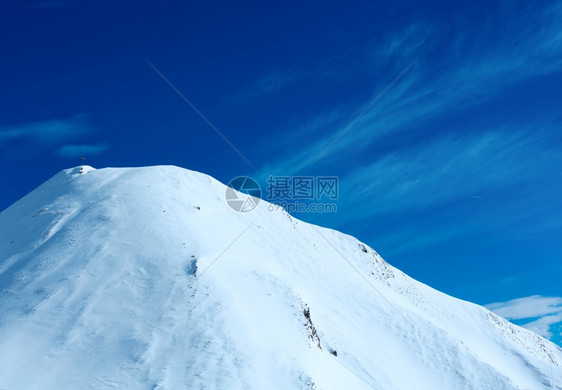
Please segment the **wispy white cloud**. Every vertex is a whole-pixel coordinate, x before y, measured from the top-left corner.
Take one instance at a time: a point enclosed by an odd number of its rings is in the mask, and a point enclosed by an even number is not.
[[[59,156],[68,158],[72,158],[79,157],[82,155],[97,155],[105,152],[109,149],[109,145],[106,143],[102,143],[100,144],[89,144],[77,145],[71,144],[65,145],[59,148],[56,152]]]
[[[398,68],[404,68],[414,59],[419,58],[422,53],[428,50],[428,46],[433,46],[435,39],[439,34],[439,29],[435,26],[418,21],[405,27],[403,30],[392,32],[382,38],[382,45],[379,37],[370,44],[368,50],[372,62],[375,66],[379,65],[383,62],[389,62],[394,66]]]
[[[548,339],[552,339],[555,337],[562,336],[562,334],[554,335],[552,329],[554,325],[562,324],[562,311],[557,314],[544,316],[538,319],[522,325],[524,327]]]
[[[504,302],[493,303],[486,305],[488,309],[505,318],[511,320],[530,320],[524,324],[522,326],[537,333],[546,338],[553,338],[552,326],[562,322],[562,297],[545,297],[538,295],[520,298]]]
[[[505,318],[515,320],[538,317],[549,315],[557,314],[562,312],[562,297],[545,297],[537,295],[527,297],[519,298],[503,302],[493,303],[486,305],[488,309]]]
[[[81,136],[93,133],[93,126],[82,117],[77,116],[69,119],[54,119],[7,126],[0,126],[0,148],[9,141],[20,140],[24,140],[49,145],[66,140],[75,139]]]
[[[392,248],[386,255],[415,249],[469,234],[497,231],[510,227],[522,226],[521,234],[525,234],[526,229],[537,229],[530,220],[540,214],[540,229],[546,230],[558,227],[562,223],[556,214],[550,212],[559,203],[555,198],[549,199],[532,190],[537,174],[549,177],[550,181],[543,178],[541,184],[556,183],[561,176],[554,167],[562,165],[562,157],[543,135],[533,135],[525,128],[510,132],[509,123],[503,129],[472,134],[468,133],[463,137],[444,136],[431,142],[409,147],[389,154],[369,164],[355,167],[352,172],[340,177],[339,222],[343,225],[357,224],[367,220],[376,221],[393,216],[409,215],[409,220],[398,229],[380,229],[372,238],[383,248]],[[450,215],[452,204],[458,210],[469,202],[472,209],[480,211],[483,206],[494,209],[485,213],[470,213],[466,215]],[[414,216],[426,212],[434,213],[432,226],[427,226],[427,220],[416,220]],[[502,196],[507,192],[511,193],[510,203],[506,204]],[[448,217],[437,219],[443,209]]]
[[[67,119],[51,119],[47,120],[7,126],[0,126],[0,147],[3,159],[18,159],[43,150],[51,150],[61,157],[75,157],[83,153],[92,155],[101,153],[108,149],[108,145],[104,143],[90,144],[83,144],[76,142],[86,137],[90,137],[98,131],[84,116],[75,116]]]
[[[520,82],[554,72],[562,68],[562,38],[556,16],[562,16],[562,5],[552,5],[542,9],[536,8],[525,15],[526,23],[522,23],[519,15],[505,15],[505,25],[498,26],[493,36],[488,31],[468,37],[460,32],[446,32],[450,53],[444,46],[439,27],[421,21],[383,39],[384,45],[370,50],[370,61],[392,64],[397,70],[376,86],[374,93],[378,94],[409,62],[416,60],[414,67],[312,167],[316,158],[363,107],[340,106],[325,113],[326,120],[316,120],[324,116],[319,114],[298,132],[304,141],[294,142],[287,155],[263,165],[255,176],[307,174],[312,170],[326,173],[335,171],[339,173],[341,194],[338,221],[339,227],[383,215],[415,212],[445,205],[456,200],[468,201],[468,196],[480,197],[487,192],[511,188],[518,190],[538,175],[558,175],[552,167],[562,163],[561,155],[548,144],[549,135],[557,133],[555,126],[546,119],[537,117],[522,125],[520,121],[491,116],[470,118],[450,131],[440,124],[440,134],[434,132],[427,137],[421,131],[447,116],[470,110],[485,104]],[[554,205],[552,201],[540,199],[531,194],[525,200],[522,195],[517,196],[518,205],[507,206],[510,212],[486,222],[483,216],[471,216],[471,222],[453,222],[428,229],[417,225],[377,234],[377,242],[392,242],[394,248],[418,247],[481,229],[498,229],[514,222],[520,222]],[[390,138],[396,140],[416,133],[415,141],[381,150],[377,147]],[[542,227],[553,226],[561,222],[544,219]]]
[[[285,87],[307,76],[307,73],[303,71],[294,69],[287,69],[283,70],[279,69],[274,69],[265,73],[248,85],[242,88],[234,94],[226,99],[227,101],[253,99],[278,92]]]
[[[528,136],[524,129],[515,132],[496,130],[477,134],[468,134],[463,137],[444,136],[429,143],[391,153],[370,164],[359,167],[342,179],[341,186],[352,190],[353,202],[361,200],[371,215],[416,209],[418,210],[456,199],[507,185],[514,185],[535,175],[534,166],[549,165],[554,161],[561,160],[556,152],[549,149],[541,139]],[[529,158],[526,164],[521,164],[521,158],[530,155],[534,156],[531,162]]]
[[[287,70],[283,71],[275,70],[266,74],[254,82],[252,86],[254,88],[257,90],[257,94],[264,93],[268,93],[277,91],[287,85],[303,77],[303,73],[293,70]]]
[[[402,34],[394,34],[386,39],[387,43],[377,51],[377,60],[405,65],[415,59],[417,65],[398,83],[338,142],[328,152],[318,165],[328,166],[333,160],[330,156],[341,156],[351,151],[355,154],[365,149],[388,134],[397,134],[408,131],[443,115],[481,104],[502,92],[504,88],[520,81],[557,71],[562,65],[562,37],[555,15],[560,15],[562,6],[553,6],[526,16],[528,23],[520,24],[515,17],[505,29],[501,45],[489,45],[478,51],[469,49],[464,36],[453,38],[455,42],[450,46],[463,45],[470,54],[461,58],[449,58],[447,52],[441,53],[444,58],[436,70],[435,53],[428,54],[427,47],[432,46],[440,33],[430,25],[421,23],[406,28]],[[300,172],[315,160],[315,156],[321,153],[342,128],[333,128],[290,155],[271,163],[265,168],[290,174]],[[381,80],[375,91],[376,95],[391,81],[392,75],[386,80]],[[349,121],[363,108],[359,107],[354,111],[347,111],[345,116]],[[335,122],[343,127],[348,123],[343,119]],[[490,39],[487,35],[475,39]],[[399,73],[402,68],[397,68],[395,74]],[[473,47],[480,44],[472,42]]]

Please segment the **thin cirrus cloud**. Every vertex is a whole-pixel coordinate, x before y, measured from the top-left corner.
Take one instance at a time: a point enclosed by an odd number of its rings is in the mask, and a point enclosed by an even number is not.
[[[412,32],[425,30],[418,25],[406,28],[402,34],[395,34],[388,38],[386,46],[377,50],[378,62],[405,63],[415,60],[415,64],[405,76],[384,95],[364,117],[360,120],[336,143],[329,149],[319,165],[330,166],[330,155],[344,155],[352,150],[354,154],[365,149],[387,135],[410,131],[441,117],[485,102],[501,93],[505,88],[518,82],[555,71],[562,66],[562,36],[556,22],[556,15],[562,15],[562,6],[556,5],[548,9],[539,10],[533,15],[527,15],[527,28],[520,29],[520,21],[512,20],[510,25],[502,27],[503,31],[497,33],[502,37],[495,45],[483,45],[488,36],[473,37],[474,42],[467,42],[467,38],[459,35],[451,44],[451,52],[456,52],[458,46],[483,46],[481,50],[474,50],[462,58],[453,53],[438,70],[434,69],[435,63],[431,50],[439,33],[416,34]],[[347,110],[340,120],[333,122],[343,124],[308,143],[307,147],[268,165],[263,169],[288,174],[294,174],[308,167],[354,116],[362,110],[359,106],[354,112]],[[376,94],[383,90],[386,85],[382,83],[377,88]]]
[[[78,115],[73,117],[65,119],[52,119],[8,126],[0,126],[0,150],[3,150],[2,158],[21,158],[22,155],[26,155],[43,150],[54,150],[56,154],[62,157],[75,157],[83,153],[92,155],[104,152],[108,149],[107,143],[88,144],[84,144],[76,142],[88,136],[94,135],[98,131],[83,115]]]
[[[538,295],[520,298],[504,302],[499,302],[485,305],[485,307],[497,314],[511,320],[527,321],[522,326],[539,334],[544,337],[549,338],[553,338],[552,327],[562,321],[562,297],[545,297]]]
[[[68,119],[52,119],[8,126],[0,126],[0,148],[4,144],[11,141],[18,140],[51,144],[59,142],[68,139],[74,139],[81,136],[89,134],[93,132],[93,126],[79,116]]]
[[[358,168],[340,179],[341,194],[338,209],[343,211],[339,216],[339,222],[343,225],[355,225],[367,220],[378,220],[393,219],[399,216],[407,216],[407,222],[397,230],[385,229],[374,233],[377,243],[388,250],[391,255],[444,241],[462,235],[503,229],[509,225],[513,234],[526,234],[527,230],[550,229],[560,226],[560,218],[549,210],[556,209],[559,202],[556,198],[548,199],[533,190],[533,181],[539,180],[544,185],[556,185],[560,176],[555,167],[562,163],[562,156],[539,136],[528,136],[526,129],[511,133],[506,128],[458,138],[447,136],[429,143],[392,153],[372,163]],[[442,218],[429,227],[426,220],[418,220],[411,216],[443,209]],[[468,203],[477,210],[487,207],[487,212],[471,213],[458,206]],[[501,195],[507,191],[511,193],[512,202],[505,204]],[[541,216],[539,226],[535,226],[532,221],[537,219],[537,215]],[[452,211],[449,205],[457,205]]]
[[[256,93],[258,95],[262,93],[271,93],[279,90],[285,86],[302,78],[305,75],[301,72],[298,72],[294,70],[288,71],[282,71],[276,70],[268,73],[263,76],[254,82],[252,86],[253,89],[257,90]]]
[[[109,145],[106,143],[99,144],[93,144],[77,145],[71,144],[65,145],[59,148],[56,152],[60,157],[71,158],[79,157],[82,155],[97,155],[105,152],[109,149]]]
[[[556,22],[557,16],[562,16],[562,4],[527,13],[525,23],[515,17],[500,26],[491,40],[489,31],[477,36],[455,35],[449,43],[450,51],[439,52],[444,56],[436,70],[434,57],[439,33],[436,28],[419,23],[387,38],[386,45],[376,50],[377,61],[406,67],[413,59],[416,63],[400,80],[315,163],[316,159],[362,109],[341,106],[327,110],[326,116],[314,114],[311,121],[299,127],[298,137],[291,137],[296,131],[288,131],[289,137],[302,140],[285,156],[262,166],[256,177],[263,178],[272,175],[291,175],[310,172],[311,167],[326,174],[332,170],[339,174],[341,192],[338,221],[339,228],[375,218],[416,213],[428,209],[444,207],[456,200],[480,202],[483,193],[511,190],[517,195],[510,204],[504,204],[499,197],[491,202],[496,206],[488,213],[464,215],[455,221],[444,219],[438,227],[416,226],[415,221],[397,230],[377,233],[377,242],[402,252],[478,231],[500,229],[544,215],[540,228],[560,226],[559,218],[548,210],[556,206],[556,200],[543,198],[543,194],[523,193],[537,177],[552,185],[560,175],[554,167],[562,164],[560,154],[549,141],[558,129],[548,118],[535,115],[524,122],[489,112],[486,118],[466,114],[487,104],[517,83],[556,72],[562,65],[562,34]],[[378,151],[377,146],[389,138],[401,139],[403,134],[417,140]],[[453,131],[445,131],[440,120],[453,117],[464,110],[465,115]],[[377,86],[376,97],[394,77],[390,75],[386,81]],[[432,127],[442,130],[426,133]],[[533,224],[524,224],[530,230]]]
[[[294,70],[282,70],[274,69],[262,75],[254,81],[226,99],[227,102],[258,98],[267,95],[273,94],[281,90],[285,87],[307,76],[305,72]]]
[[[356,169],[341,180],[341,187],[346,188],[353,188],[353,203],[360,201],[368,205],[367,212],[373,216],[382,214],[424,209],[462,197],[470,196],[480,199],[476,194],[493,189],[516,185],[536,176],[537,171],[544,171],[544,167],[551,167],[554,162],[562,162],[556,150],[550,149],[546,142],[539,137],[529,136],[525,129],[515,132],[509,132],[509,125],[502,129],[496,129],[478,134],[461,137],[446,136],[421,145],[412,147],[389,154],[371,164]],[[356,217],[366,216],[364,210]],[[353,218],[354,214],[349,214],[347,218]]]

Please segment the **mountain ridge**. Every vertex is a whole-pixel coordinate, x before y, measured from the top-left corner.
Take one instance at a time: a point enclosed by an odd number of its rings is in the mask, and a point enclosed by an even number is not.
[[[373,249],[348,235],[302,222],[281,210],[269,211],[265,200],[249,213],[239,213],[229,208],[224,199],[226,187],[209,176],[173,166],[133,168],[73,168],[62,171],[0,214],[0,349],[0,384],[0,388],[86,388],[208,388],[397,389],[428,388],[482,389],[562,389],[562,349],[533,333],[513,324],[477,305],[450,297],[416,281],[385,262]]]

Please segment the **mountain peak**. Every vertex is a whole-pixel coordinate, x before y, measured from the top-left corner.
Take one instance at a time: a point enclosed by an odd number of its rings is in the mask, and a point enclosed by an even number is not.
[[[114,388],[303,389],[449,389],[562,389],[562,349],[537,335],[512,324],[481,307],[448,296],[414,280],[385,262],[375,251],[351,236],[300,221],[281,210],[270,211],[267,202],[261,200],[251,212],[236,212],[225,201],[226,186],[207,175],[172,166],[97,169],[87,166],[64,170],[0,214],[0,367],[0,388]]]

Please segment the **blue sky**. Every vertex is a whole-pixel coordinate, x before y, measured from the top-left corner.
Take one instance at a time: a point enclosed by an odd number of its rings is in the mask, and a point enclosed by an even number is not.
[[[451,295],[503,310],[514,322],[525,324],[562,344],[559,299],[562,295],[562,141],[560,103],[562,99],[562,6],[554,2],[445,2],[435,1],[315,3],[311,2],[198,3],[175,1],[6,1],[0,19],[1,46],[0,77],[0,209],[4,209],[58,171],[79,164],[82,153],[93,167],[172,164],[207,173],[226,183],[238,174],[257,177],[265,188],[267,175],[338,175],[341,187],[337,213],[297,215],[303,219],[355,235],[409,275]],[[250,162],[245,161],[150,67],[152,63]],[[548,310],[528,314],[522,302],[559,302]]]

